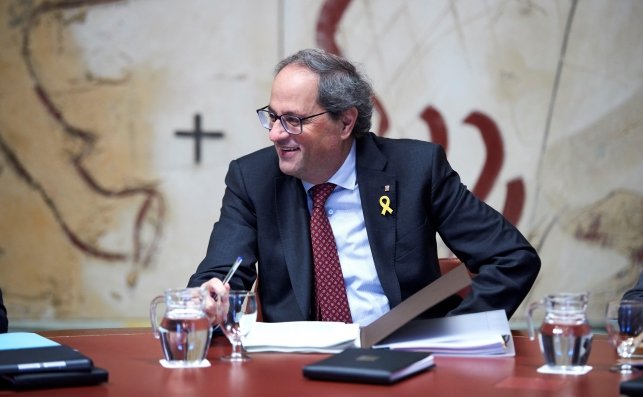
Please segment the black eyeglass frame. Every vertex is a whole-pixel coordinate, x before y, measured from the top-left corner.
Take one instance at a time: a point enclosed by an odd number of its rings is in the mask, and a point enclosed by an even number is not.
[[[293,135],[299,135],[303,133],[303,129],[304,121],[324,114],[329,113],[329,111],[326,111],[308,116],[304,117],[301,117],[289,114],[285,114],[279,115],[269,110],[269,105],[256,110],[259,119],[262,126],[269,131],[273,128],[268,125],[274,115],[274,121],[272,121],[273,126],[278,119],[287,133]],[[282,118],[287,117],[298,120],[299,126],[299,132],[294,132],[290,131],[288,126],[288,122]],[[265,119],[266,123],[265,125],[263,121],[262,114],[267,114]]]

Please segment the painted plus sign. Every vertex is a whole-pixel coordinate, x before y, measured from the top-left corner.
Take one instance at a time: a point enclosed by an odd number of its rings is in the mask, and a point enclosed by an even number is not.
[[[176,131],[175,134],[180,137],[194,138],[195,161],[197,164],[200,163],[201,155],[201,140],[204,138],[216,138],[218,139],[224,136],[223,132],[216,131],[212,132],[203,131],[201,127],[201,115],[198,113],[194,115],[194,131]]]

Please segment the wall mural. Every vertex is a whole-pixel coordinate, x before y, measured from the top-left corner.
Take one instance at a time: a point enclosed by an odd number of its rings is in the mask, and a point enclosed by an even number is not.
[[[60,202],[69,198],[56,193],[55,189],[40,181],[38,176],[30,173],[28,165],[22,161],[10,143],[0,139],[0,146],[12,171],[25,183],[38,194],[48,208],[64,235],[72,245],[82,253],[107,261],[131,261],[132,265],[144,267],[150,263],[163,225],[163,199],[152,183],[137,183],[121,186],[110,186],[108,182],[101,181],[100,176],[94,173],[87,161],[98,149],[100,135],[90,129],[75,123],[70,114],[74,109],[64,109],[56,104],[54,89],[47,86],[45,71],[39,70],[32,45],[37,41],[38,29],[43,23],[42,19],[69,8],[78,8],[92,2],[87,1],[78,3],[42,3],[16,21],[20,26],[21,59],[39,106],[56,128],[40,132],[44,134],[59,134],[59,140],[69,142],[62,159],[71,172],[69,177],[94,195],[96,200],[114,201],[117,207],[119,201],[126,201],[131,198],[138,202],[132,220],[132,231],[130,249],[104,246],[85,234],[80,225],[74,224],[73,217],[66,214],[65,207],[71,207]],[[135,268],[127,277],[129,285],[134,285],[137,277]],[[144,228],[149,228],[149,233],[144,233]]]
[[[379,135],[421,139],[440,143],[472,192],[501,212],[531,240],[543,257],[543,271],[528,301],[562,289],[592,291],[591,321],[600,323],[605,302],[630,286],[643,268],[643,196],[640,149],[642,143],[643,53],[639,39],[643,31],[635,21],[643,16],[643,5],[625,0],[617,6],[595,1],[463,1],[399,2],[348,0],[315,0],[315,7],[288,0],[227,4],[198,0],[184,2],[131,0],[15,1],[3,3],[1,10],[0,170],[0,283],[14,326],[52,326],[77,321],[84,323],[144,324],[149,300],[165,288],[183,286],[204,254],[212,223],[217,218],[228,161],[269,144],[252,111],[268,100],[273,64],[301,47],[316,46],[359,61],[372,80],[376,91],[374,127]],[[596,21],[601,23],[604,42],[594,37]],[[518,324],[524,319],[519,310],[513,321]]]

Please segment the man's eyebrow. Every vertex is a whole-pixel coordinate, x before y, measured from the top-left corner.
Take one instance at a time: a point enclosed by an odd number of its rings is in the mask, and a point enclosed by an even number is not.
[[[299,113],[291,111],[286,111],[279,115],[280,116],[289,116],[304,117]],[[272,113],[276,115],[277,115],[277,112],[272,108],[268,105],[267,109]]]

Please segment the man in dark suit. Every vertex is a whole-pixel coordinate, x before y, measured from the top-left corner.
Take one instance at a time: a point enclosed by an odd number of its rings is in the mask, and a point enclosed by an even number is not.
[[[436,232],[473,275],[472,291],[463,301],[456,296],[424,314],[425,318],[504,308],[510,317],[529,291],[539,271],[540,259],[530,244],[503,216],[473,196],[460,181],[458,174],[448,164],[444,151],[439,145],[415,140],[382,138],[370,132],[372,109],[372,89],[367,81],[349,61],[320,50],[303,50],[278,63],[268,106],[257,111],[261,124],[269,130],[269,137],[274,145],[232,161],[225,179],[226,187],[219,220],[214,226],[205,258],[189,281],[189,286],[206,286],[213,296],[221,296],[228,289],[249,289],[259,273],[259,292],[264,322],[319,320],[314,293],[313,260],[309,230],[312,186],[328,182],[337,185],[325,205],[337,246],[352,321],[365,326],[440,276],[437,254]],[[225,286],[220,282],[237,256],[243,256],[243,262],[230,284]],[[207,310],[212,321],[216,321],[216,300],[208,300]]]
[[[8,320],[6,308],[5,308],[2,295],[2,291],[0,289],[0,333],[6,333],[8,330]]]

